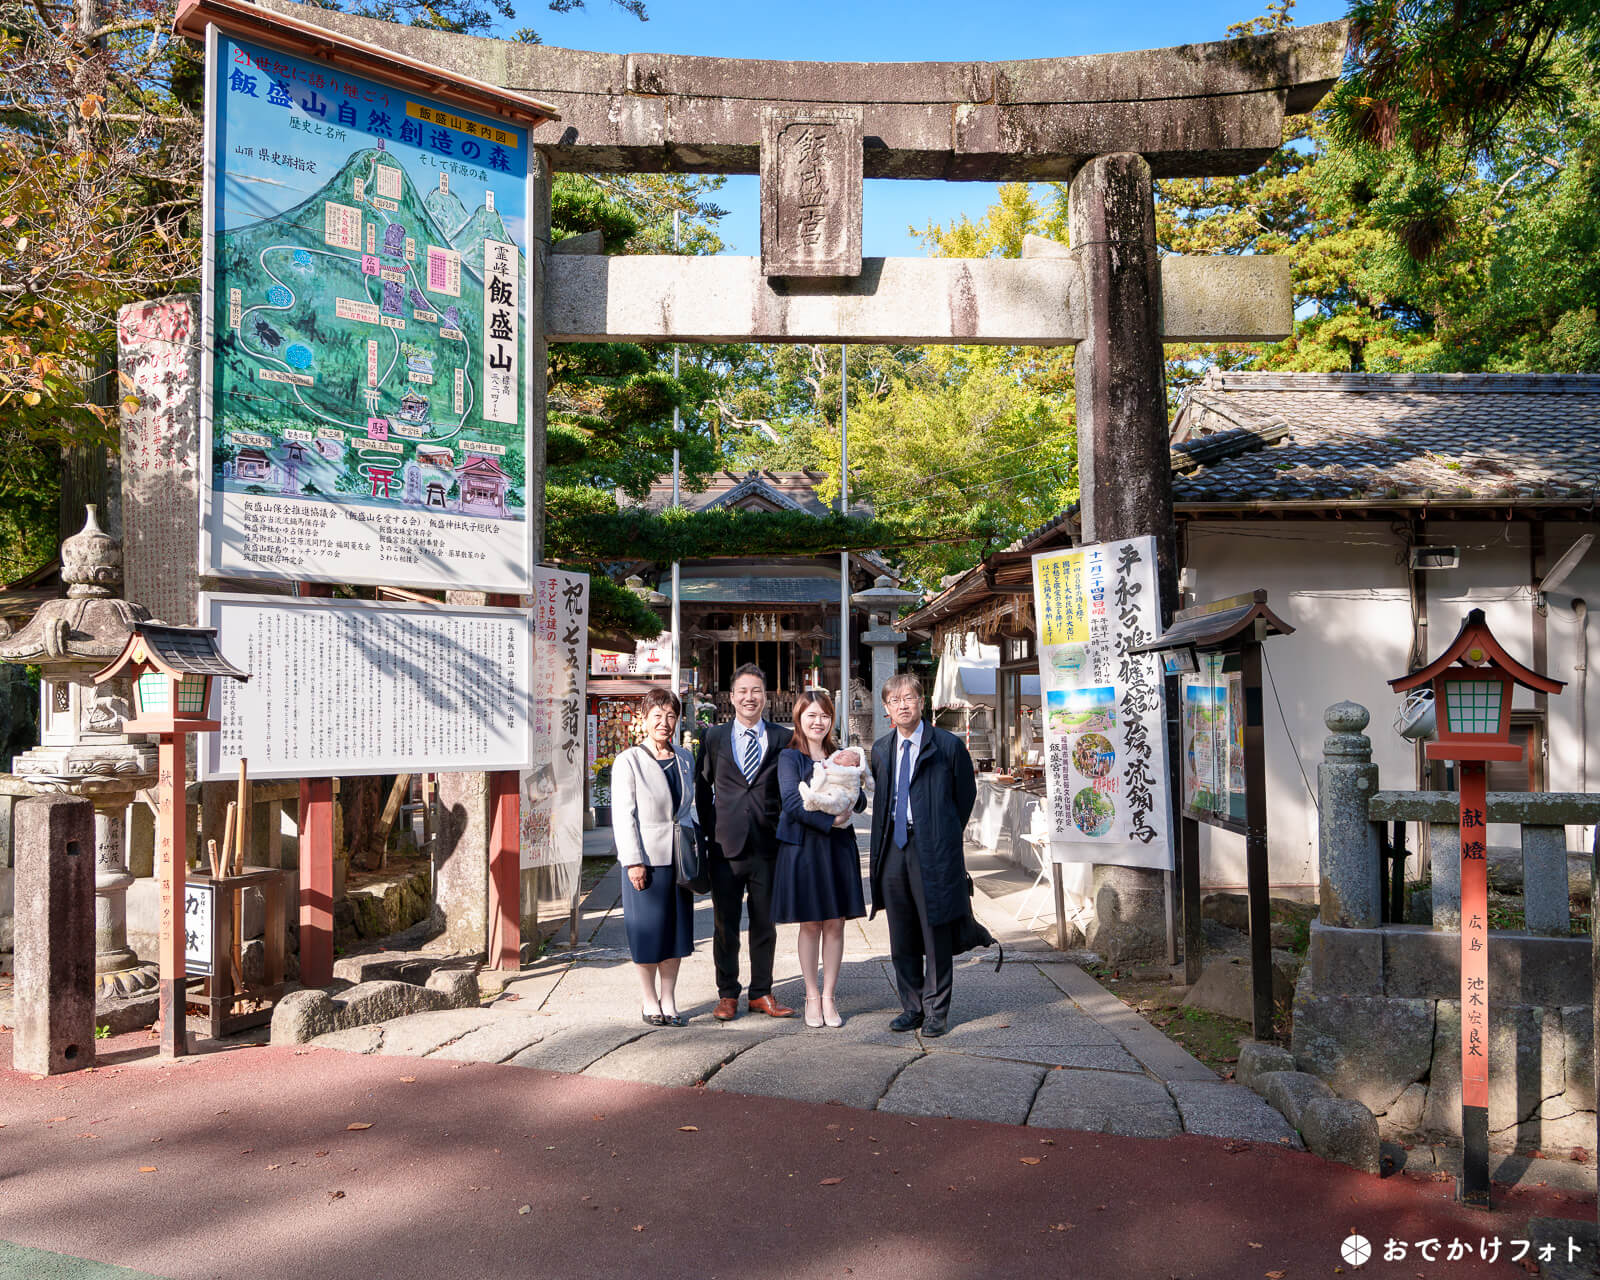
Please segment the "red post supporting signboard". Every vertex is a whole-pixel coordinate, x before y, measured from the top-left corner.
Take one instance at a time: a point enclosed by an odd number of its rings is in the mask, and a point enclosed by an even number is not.
[[[489,775],[491,818],[489,861],[489,922],[488,963],[491,968],[514,971],[521,967],[520,899],[521,895],[519,822],[519,774],[514,771],[497,771]]]
[[[1461,1069],[1464,1160],[1461,1196],[1466,1203],[1487,1204],[1489,1193],[1487,1150],[1488,1110],[1488,924],[1486,858],[1487,767],[1483,761],[1466,760],[1459,765],[1461,964]]]
[[[300,981],[304,987],[327,986],[333,979],[333,912],[334,892],[333,787],[330,778],[301,779],[299,806],[299,851],[300,907],[299,941]]]
[[[185,986],[186,981],[184,911],[186,860],[186,800],[184,784],[187,740],[182,733],[162,734],[158,747],[158,873],[161,893],[159,947],[160,1050],[163,1057],[185,1056],[188,1052],[186,1031]]]

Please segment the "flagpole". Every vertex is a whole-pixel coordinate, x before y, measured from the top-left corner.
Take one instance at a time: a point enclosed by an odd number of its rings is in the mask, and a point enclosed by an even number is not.
[[[848,746],[850,741],[850,676],[849,671],[850,649],[850,553],[842,549],[840,565],[840,699],[836,707],[840,744]],[[841,343],[841,394],[840,398],[841,422],[840,514],[847,515],[849,506],[848,487],[847,403],[848,347]]]
[[[670,638],[671,690],[675,695],[682,689],[681,658],[680,561],[674,560],[671,565],[670,602]],[[675,446],[673,452],[673,463],[671,505],[675,508],[680,505],[680,450]],[[673,210],[673,245],[675,252],[680,246],[680,211]],[[679,347],[675,343],[673,354],[673,375],[675,382],[679,377],[680,360]],[[673,429],[675,437],[680,428],[680,411],[674,404],[673,415]],[[677,740],[682,741],[683,722],[680,718]]]

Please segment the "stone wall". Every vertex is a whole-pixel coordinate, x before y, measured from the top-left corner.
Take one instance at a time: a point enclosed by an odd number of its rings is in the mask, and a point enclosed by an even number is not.
[[[1386,1135],[1426,1134],[1461,1137],[1461,1003],[1458,799],[1455,793],[1379,792],[1364,708],[1348,701],[1327,709],[1323,764],[1318,769],[1320,916],[1312,925],[1307,960],[1295,990],[1292,1047],[1296,1065],[1373,1111]],[[1487,818],[1521,830],[1521,899],[1528,931],[1493,930],[1488,934],[1489,1070],[1489,1146],[1562,1155],[1576,1148],[1593,1151],[1596,1137],[1592,938],[1570,935],[1565,824],[1587,825],[1600,816],[1600,797],[1568,793],[1525,794],[1490,792]],[[1425,924],[1386,923],[1377,836],[1383,821],[1432,822],[1432,922]]]
[[[1460,1063],[1459,934],[1415,925],[1390,925],[1372,929],[1344,929],[1313,922],[1308,960],[1295,991],[1292,1049],[1298,1069],[1323,1078],[1339,1095],[1359,1100],[1377,1115],[1386,1136],[1422,1133],[1460,1137]],[[1593,1149],[1596,1129],[1589,939],[1493,932],[1490,953],[1490,1147],[1561,1154],[1574,1147]]]

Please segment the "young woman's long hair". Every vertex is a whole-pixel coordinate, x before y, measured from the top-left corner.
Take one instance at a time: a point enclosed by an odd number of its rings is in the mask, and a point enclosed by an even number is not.
[[[827,691],[813,688],[804,690],[796,696],[793,708],[794,731],[789,746],[810,756],[810,743],[800,726],[800,718],[803,711],[811,705],[819,705],[836,725],[834,706]],[[831,730],[821,744],[825,754],[830,755],[838,749]]]

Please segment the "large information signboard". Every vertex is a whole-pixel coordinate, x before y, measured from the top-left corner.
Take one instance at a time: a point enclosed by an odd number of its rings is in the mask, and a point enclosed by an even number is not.
[[[314,61],[242,41],[211,29],[208,46],[207,164],[215,169],[206,221],[205,298],[208,351],[203,394],[201,571],[217,575],[528,591],[531,548],[527,509],[528,404],[526,223],[529,145],[527,132]]]
[[[249,682],[219,681],[215,714],[222,730],[206,737],[199,763],[202,780],[234,777],[241,756],[255,778],[306,778],[411,772],[523,770],[530,762],[531,639],[529,614],[521,609],[341,601],[201,593],[200,624],[219,628],[228,657],[253,675]]]
[[[1160,630],[1154,539],[1149,536],[1036,555],[1033,560],[1036,620],[1039,645],[1048,802],[1052,821],[1052,857],[1062,860],[1166,869],[1171,865],[1169,795],[1162,672],[1159,657],[1129,652],[1152,639]]]

